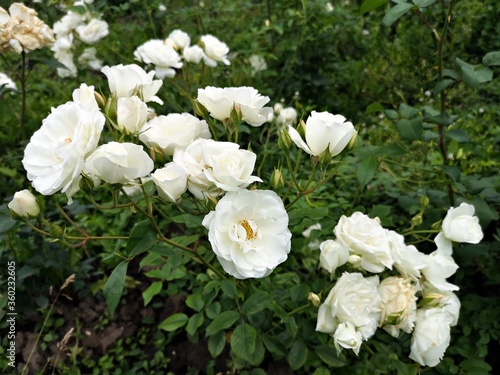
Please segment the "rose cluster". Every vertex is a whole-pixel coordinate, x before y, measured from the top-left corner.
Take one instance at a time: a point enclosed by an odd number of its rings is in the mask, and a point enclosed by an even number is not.
[[[154,65],[156,77],[161,79],[174,77],[176,73],[175,69],[179,69],[183,67],[183,61],[194,64],[198,64],[203,60],[206,66],[215,67],[219,61],[226,65],[231,65],[226,55],[230,52],[228,46],[212,35],[208,34],[201,37],[198,45],[191,45],[191,38],[186,32],[176,29],[171,32],[166,39],[152,39],[139,46],[134,52],[135,59],[148,65]]]
[[[41,20],[37,16],[37,12],[21,3],[12,3],[9,8],[9,13],[4,8],[0,7],[0,53],[7,51],[12,51],[19,54],[22,52],[28,53],[34,50],[43,48],[54,43],[55,39],[52,30]]]
[[[54,53],[55,59],[67,68],[58,68],[57,72],[60,77],[75,77],[78,70],[74,60],[77,45],[76,41],[79,41],[85,45],[94,45],[109,34],[109,30],[107,22],[99,18],[99,15],[91,11],[87,2],[80,0],[74,2],[73,6],[81,8],[83,12],[77,12],[70,10],[58,21],[53,26],[53,31],[56,37],[55,42],[51,49]],[[94,70],[100,70],[102,67],[102,63],[96,56],[96,47],[86,47],[78,58],[78,62],[83,66],[87,66]]]
[[[345,269],[319,308],[316,330],[330,334],[338,351],[351,348],[357,355],[362,343],[375,334],[376,329],[380,327],[396,338],[402,331],[412,335],[410,358],[422,365],[435,366],[440,362],[450,341],[450,327],[457,324],[460,306],[459,300],[453,292],[459,288],[446,280],[454,274],[458,267],[452,256],[452,241],[477,243],[484,237],[472,205],[463,202],[458,208],[450,208],[442,224],[442,230],[434,239],[437,249],[429,254],[420,253],[415,246],[406,244],[403,236],[394,231],[383,228],[377,218],[373,219],[357,211],[349,217],[342,216],[333,231],[336,238],[327,240],[320,244],[320,266],[334,277],[340,266]]]

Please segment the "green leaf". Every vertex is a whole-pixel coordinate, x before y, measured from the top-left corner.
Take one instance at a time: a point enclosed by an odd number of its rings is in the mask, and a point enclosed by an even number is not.
[[[12,178],[16,176],[17,172],[15,169],[11,169],[4,167],[0,167],[0,174],[2,174]]]
[[[245,302],[242,307],[242,310],[245,314],[250,315],[257,313],[263,310],[272,306],[271,298],[268,293],[258,290],[252,294]]]
[[[327,368],[323,367],[319,367],[321,368],[317,368],[312,375],[330,375],[330,371]]]
[[[203,314],[201,313],[196,313],[190,317],[188,322],[186,326],[186,332],[190,335],[194,335],[198,329],[203,324],[204,318]]]
[[[466,359],[460,363],[460,367],[464,370],[465,370],[465,373],[478,375],[482,375],[482,374],[486,375],[491,373],[492,368],[489,364],[482,360],[478,359]]]
[[[310,291],[310,287],[307,284],[301,283],[290,288],[289,293],[290,297],[292,301],[297,302],[302,301],[306,299]]]
[[[268,351],[278,358],[284,357],[287,351],[285,347],[284,343],[275,336],[268,335],[264,335],[263,342]]]
[[[435,3],[437,1],[435,0],[412,0],[415,5],[416,5],[420,8],[424,8],[429,6]]]
[[[248,324],[241,324],[235,328],[231,337],[230,345],[233,352],[236,356],[249,362],[252,361],[252,355],[254,354],[256,347],[257,336],[257,332],[254,327],[253,327]]]
[[[410,3],[400,3],[393,7],[387,12],[382,21],[384,25],[389,26],[390,26],[402,16],[410,10],[414,5],[415,4]]]
[[[480,65],[476,66],[471,65],[465,62],[458,58],[456,58],[455,63],[459,68],[459,72],[464,84],[471,88],[475,88],[482,83],[488,82],[492,80],[493,76],[493,71],[490,69]]]
[[[361,5],[360,10],[361,14],[364,14],[380,7],[385,4],[389,2],[389,0],[365,0]]]
[[[500,65],[500,51],[493,51],[495,52],[490,52],[485,55],[482,60],[483,64],[486,66],[496,66]]]
[[[195,293],[190,295],[189,295],[186,300],[186,305],[192,309],[198,312],[202,310],[204,306],[204,301],[200,293]]]
[[[398,118],[399,117],[397,111],[393,110],[383,110],[384,113],[389,119],[394,120]]]
[[[55,69],[59,68],[62,69],[68,69],[66,66],[59,62],[55,60],[41,59],[29,59],[28,62],[28,70],[32,70],[37,64],[41,64],[49,66]]]
[[[164,330],[168,332],[174,331],[179,328],[185,325],[188,321],[188,317],[186,314],[182,313],[177,313],[170,316],[163,321],[159,326],[159,328]]]
[[[435,123],[443,125],[449,125],[456,121],[458,117],[457,115],[451,115],[447,113],[440,113],[440,114],[426,118],[426,122]]]
[[[376,112],[383,112],[383,110],[384,110],[382,106],[379,102],[375,102],[368,105],[368,106],[365,111],[365,114],[368,114]]]
[[[420,113],[421,109],[412,107],[404,103],[401,103],[398,110],[401,117],[408,119],[410,119],[414,117]]]
[[[410,120],[404,119],[399,120],[396,125],[396,128],[400,136],[404,139],[411,141],[418,140],[422,139],[423,129],[422,123],[424,118],[420,117],[415,119]]]
[[[135,224],[130,234],[125,251],[131,258],[142,253],[152,248],[157,240],[157,234],[150,220],[144,220],[140,222]]]
[[[209,337],[208,342],[208,349],[211,356],[215,358],[216,357],[221,354],[224,348],[226,341],[226,336],[224,331],[220,331],[214,335]]]
[[[111,315],[113,315],[117,307],[122,294],[128,265],[128,261],[122,261],[112,272],[107,281],[104,287],[103,292],[109,310]]]
[[[208,305],[205,311],[206,314],[208,318],[213,320],[214,319],[218,316],[221,310],[221,306],[219,302],[215,302],[209,305]]]
[[[446,137],[450,138],[460,143],[464,143],[472,141],[471,140],[471,139],[467,133],[464,130],[460,129],[453,129],[445,133]]]
[[[210,336],[222,330],[224,330],[230,327],[238,320],[240,315],[237,311],[224,311],[215,317],[211,323],[208,326],[206,330],[206,336]]]
[[[238,292],[235,284],[233,280],[231,279],[223,279],[221,283],[221,288],[224,294],[228,297],[232,299],[236,299],[238,296]]]
[[[156,281],[151,284],[142,294],[142,295],[144,302],[144,306],[147,306],[154,296],[158,294],[161,291],[163,283],[162,281]]]
[[[453,181],[457,182],[460,181],[461,174],[460,169],[456,166],[452,166],[442,165],[441,168],[447,175],[451,177]]]
[[[443,76],[453,78],[454,80],[458,80],[460,77],[459,73],[456,70],[452,69],[443,69]]]
[[[378,160],[373,157],[368,157],[360,162],[357,166],[357,170],[356,175],[358,183],[361,185],[361,188],[364,188],[369,181],[374,177],[376,170],[378,166]]]
[[[308,351],[307,347],[301,340],[296,340],[293,344],[288,355],[288,362],[292,370],[296,370],[303,366],[307,359]]]
[[[326,345],[315,346],[315,352],[321,359],[324,362],[331,367],[343,367],[347,365],[347,363],[340,359],[336,354],[336,350],[334,347]]]
[[[455,80],[451,79],[444,79],[442,80],[436,84],[432,92],[433,96],[436,96],[441,92],[447,88],[455,82]]]

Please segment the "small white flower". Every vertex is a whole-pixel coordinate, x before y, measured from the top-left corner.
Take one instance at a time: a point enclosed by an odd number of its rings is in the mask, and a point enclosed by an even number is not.
[[[288,228],[288,215],[280,198],[271,190],[240,190],[235,192],[229,192],[219,201],[215,209],[205,216],[202,224],[209,230],[208,236],[213,250],[225,271],[238,279],[255,278],[261,278],[269,275],[280,264],[286,260],[291,246],[291,234]]]
[[[179,200],[181,196],[187,189],[187,178],[188,176],[184,168],[172,162],[167,164],[162,168],[155,171],[151,176],[158,190],[159,195],[167,202],[175,202]]]
[[[227,57],[229,50],[228,46],[212,35],[208,34],[201,37],[201,43],[203,47],[205,54],[203,58],[206,65],[211,67],[215,67],[219,61],[226,65],[230,65],[230,62]]]
[[[101,39],[105,37],[109,34],[109,30],[108,23],[105,21],[94,18],[93,17],[88,24],[84,25],[80,25],[76,27],[76,31],[80,39],[84,42],[88,44],[93,44],[97,42]]]
[[[171,32],[167,38],[167,39],[171,44],[172,42],[173,47],[178,50],[182,50],[189,46],[190,44],[190,39],[189,35],[185,32],[179,29],[176,29]]]
[[[204,53],[202,48],[197,45],[193,45],[188,47],[183,50],[182,55],[184,59],[188,62],[196,64],[199,64],[202,59],[203,59]]]
[[[442,229],[445,237],[452,241],[461,243],[463,242],[477,244],[483,239],[483,233],[478,218],[474,216],[475,210],[474,206],[466,203],[461,203],[459,207],[449,209],[445,218],[442,224]]]
[[[40,207],[34,195],[28,190],[24,189],[15,193],[12,201],[8,204],[8,208],[17,215],[24,218],[33,218],[39,215],[40,211]]]
[[[161,79],[175,77],[176,72],[173,68],[178,69],[182,68],[183,64],[180,56],[174,48],[174,42],[170,42],[167,40],[154,39],[146,42],[137,48],[134,52],[135,59],[146,64],[155,64],[155,76]]]

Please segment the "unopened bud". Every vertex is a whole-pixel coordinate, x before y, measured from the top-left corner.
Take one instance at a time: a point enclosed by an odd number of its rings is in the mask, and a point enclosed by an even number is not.
[[[196,115],[200,116],[205,119],[209,118],[209,114],[205,106],[202,105],[198,100],[194,99],[192,101],[193,108]]]
[[[284,176],[280,170],[281,169],[274,169],[274,170],[271,176],[270,183],[273,188],[278,189],[284,186],[285,184]]]
[[[116,123],[117,113],[117,98],[113,95],[109,97],[105,105],[104,111],[107,118],[111,120],[112,122]]]
[[[422,214],[420,213],[416,215],[411,219],[411,222],[412,226],[417,226],[421,225],[423,221]]]
[[[105,108],[106,104],[106,99],[99,93],[94,91],[94,94],[96,101],[100,108]]]
[[[278,145],[280,149],[284,151],[288,151],[292,145],[292,141],[290,136],[287,130],[282,128],[279,132]]]
[[[357,131],[356,131],[350,140],[346,148],[348,150],[350,150],[355,146],[357,139],[358,134]]]
[[[15,193],[13,199],[8,205],[8,207],[10,210],[12,218],[18,220],[24,218],[34,218],[38,216],[40,212],[40,206],[35,196],[29,191],[29,190],[25,189]]]
[[[308,300],[314,305],[312,306],[318,307],[320,305],[321,301],[318,295],[312,292],[311,291],[308,295]]]
[[[62,237],[64,233],[64,230],[58,225],[52,225],[50,228],[50,234],[53,239],[58,239]]]
[[[456,152],[455,159],[457,159],[458,160],[462,158],[463,156],[463,149],[461,148]]]
[[[243,116],[242,117],[242,113],[240,107],[236,105],[234,105],[232,110],[231,111],[230,116],[230,120],[235,128],[240,123]]]

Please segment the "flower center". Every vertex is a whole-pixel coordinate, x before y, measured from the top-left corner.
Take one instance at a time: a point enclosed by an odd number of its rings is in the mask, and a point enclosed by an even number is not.
[[[243,220],[238,222],[238,224],[243,227],[246,233],[246,240],[251,240],[257,238],[256,227],[255,223],[251,223],[255,225],[252,226],[247,220]]]

